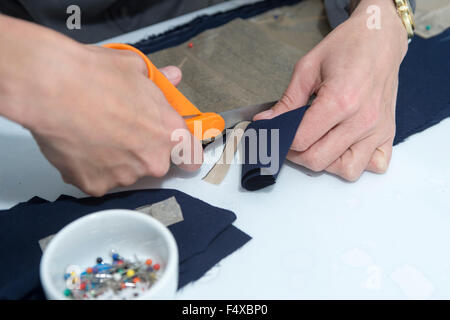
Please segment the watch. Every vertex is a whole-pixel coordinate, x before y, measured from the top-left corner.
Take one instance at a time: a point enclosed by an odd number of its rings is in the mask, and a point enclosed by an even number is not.
[[[414,36],[415,24],[414,20],[413,13],[409,0],[394,0],[394,2],[396,6],[397,12],[403,23],[406,29],[408,37],[408,39],[410,39]]]

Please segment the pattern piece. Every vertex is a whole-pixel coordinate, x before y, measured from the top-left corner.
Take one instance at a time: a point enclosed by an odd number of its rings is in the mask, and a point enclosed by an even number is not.
[[[437,35],[446,30],[450,27],[450,4],[448,0],[423,0],[418,2],[414,17],[416,26],[415,34],[423,38],[430,38]]]
[[[175,197],[171,197],[163,201],[149,205],[137,208],[135,210],[146,214],[156,219],[162,223],[166,226],[169,226],[176,223],[180,222],[184,220],[181,208],[177,202]]]
[[[220,158],[217,162],[202,180],[217,185],[221,183],[227,174],[236,152],[239,146],[245,130],[250,123],[249,121],[243,121],[235,126],[232,132],[227,136],[227,140],[224,149]]]

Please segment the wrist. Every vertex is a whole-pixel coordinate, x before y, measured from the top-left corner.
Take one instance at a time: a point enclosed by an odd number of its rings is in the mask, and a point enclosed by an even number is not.
[[[408,34],[398,13],[395,4],[393,0],[359,0],[351,15],[350,19],[359,19],[364,26],[360,25],[366,30],[370,32],[367,33],[376,37],[378,34],[383,41],[390,41],[394,47],[398,47],[400,56],[402,61],[406,54],[408,47]],[[375,21],[374,19],[378,19],[379,23],[379,27],[373,27],[369,28],[369,25]],[[376,6],[374,10],[371,6]]]
[[[61,84],[72,74],[67,74],[67,64],[79,50],[75,49],[82,46],[76,42],[49,29],[16,19],[0,15],[0,29],[8,29],[8,32],[0,34],[0,42],[5,44],[0,52],[0,115],[20,124],[28,129],[35,127],[48,114],[51,100],[61,93]]]

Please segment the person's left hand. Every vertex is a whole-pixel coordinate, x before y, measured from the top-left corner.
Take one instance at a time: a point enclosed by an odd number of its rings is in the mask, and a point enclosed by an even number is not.
[[[369,3],[363,0],[349,19],[334,30],[320,43],[297,63],[289,86],[282,98],[272,109],[256,115],[254,120],[273,118],[280,114],[305,105],[313,93],[317,95],[310,108],[306,112],[287,157],[289,160],[315,171],[325,170],[350,181],[356,181],[364,170],[381,173],[386,171],[391,157],[393,140],[395,135],[395,109],[399,67],[407,51],[407,34],[391,1],[379,0],[374,2],[381,8],[381,29],[368,29],[367,24],[368,15],[366,9]]]

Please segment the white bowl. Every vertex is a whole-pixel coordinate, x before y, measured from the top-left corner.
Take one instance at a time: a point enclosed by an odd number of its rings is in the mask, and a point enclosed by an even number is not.
[[[95,265],[96,258],[101,257],[109,263],[111,250],[115,251],[125,258],[133,259],[135,255],[140,259],[150,258],[161,266],[158,279],[152,287],[144,293],[139,295],[138,299],[169,299],[173,298],[177,288],[178,280],[178,252],[175,240],[170,231],[161,223],[152,217],[136,211],[118,209],[97,212],[83,217],[71,223],[58,232],[48,245],[41,260],[40,269],[41,284],[48,299],[69,299],[64,295],[65,285],[64,275],[67,267],[71,265],[79,266],[84,270],[88,267]]]

